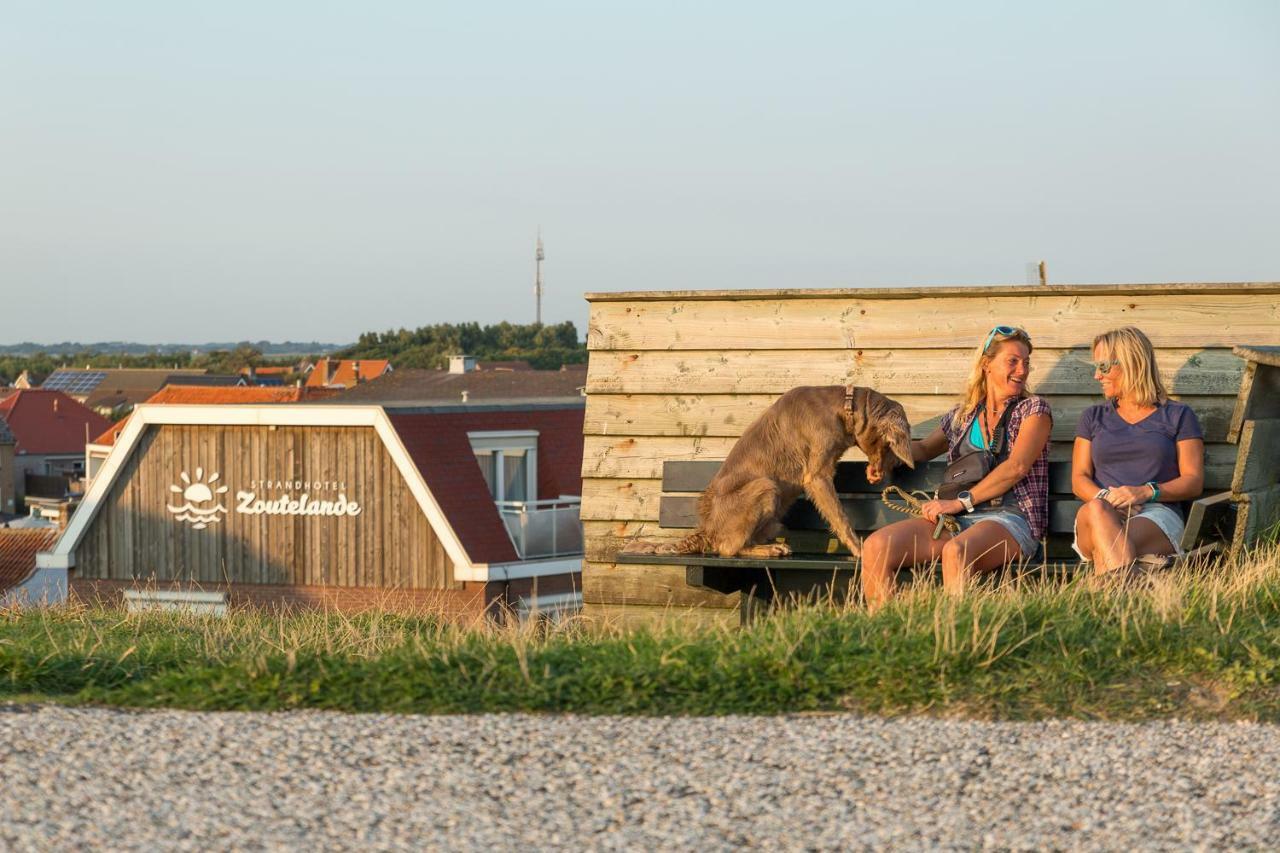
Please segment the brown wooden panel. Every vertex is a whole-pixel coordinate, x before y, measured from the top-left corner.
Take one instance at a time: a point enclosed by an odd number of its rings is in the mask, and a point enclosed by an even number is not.
[[[1280,301],[1273,295],[1194,293],[1066,295],[983,295],[977,291],[971,296],[926,296],[914,299],[846,298],[698,301],[597,302],[591,305],[588,340],[590,350],[744,350],[766,347],[772,349],[951,349],[976,346],[995,324],[1023,324],[1038,348],[1087,348],[1099,331],[1131,323],[1147,330],[1158,348],[1222,348],[1242,342],[1270,345],[1280,344]]]
[[[597,351],[590,354],[587,390],[589,394],[740,393],[781,393],[801,385],[855,384],[870,387],[889,395],[931,392],[954,396],[967,382],[973,356],[972,349],[928,350],[899,349],[651,351]],[[1239,385],[1245,363],[1228,348],[1208,349],[1162,349],[1156,353],[1161,375],[1171,394],[1219,395]],[[1034,394],[1098,394],[1087,347],[1075,350],[1035,349],[1029,386]]]
[[[588,398],[583,433],[598,436],[738,436],[778,398],[774,395],[743,394],[737,395],[596,395]],[[900,395],[894,398],[904,406],[915,438],[922,438],[938,426],[941,416],[954,405],[954,398],[931,395]],[[1195,410],[1208,442],[1223,442],[1225,437],[1235,401],[1225,396],[1202,397],[1192,396],[1180,398]],[[1049,397],[1054,416],[1053,440],[1072,441],[1080,413],[1086,408],[1100,401],[1096,396]]]
[[[76,575],[83,578],[181,580],[208,584],[228,582],[270,584],[454,588],[452,565],[436,535],[376,434],[370,428],[194,426],[149,427],[104,501],[76,554]],[[248,515],[236,512],[237,491],[252,491],[268,501],[289,493],[296,501],[304,490],[313,498],[336,499],[339,492],[361,503],[364,512],[354,517]],[[165,507],[183,500],[170,490],[184,471],[194,483],[198,468],[211,486],[227,485],[221,500],[228,512],[202,530],[175,518]],[[281,481],[285,486],[250,486],[253,480]]]
[[[1243,373],[1239,387],[1228,433],[1228,441],[1238,441],[1245,422],[1251,419],[1263,419],[1280,418],[1280,367],[1269,364],[1249,361]]]
[[[1246,421],[1240,437],[1239,452],[1230,489],[1237,494],[1255,491],[1280,482],[1280,418]]]
[[[612,563],[588,563],[584,565],[583,582],[583,604],[620,604],[677,607],[701,606],[712,607],[739,607],[739,593],[724,594],[690,587],[685,583],[685,568],[676,566],[638,565],[623,565]]]

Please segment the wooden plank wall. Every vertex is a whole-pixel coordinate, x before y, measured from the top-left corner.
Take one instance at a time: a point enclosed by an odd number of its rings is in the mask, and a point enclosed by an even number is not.
[[[933,429],[961,392],[975,348],[995,324],[1025,326],[1035,343],[1031,389],[1050,398],[1055,414],[1053,458],[1067,460],[1079,412],[1102,398],[1087,362],[1093,335],[1118,325],[1133,324],[1144,329],[1156,345],[1161,373],[1173,395],[1195,407],[1207,434],[1209,489],[1229,489],[1236,449],[1226,441],[1244,363],[1230,352],[1233,344],[1280,344],[1280,283],[1247,284],[943,288],[840,291],[753,291],[590,294],[588,399],[585,418],[582,515],[585,530],[584,597],[587,607],[711,605],[734,606],[737,599],[686,587],[681,568],[615,565],[611,558],[630,537],[669,538],[680,533],[656,528],[663,460],[722,459],[742,430],[784,391],[797,385],[854,383],[873,387],[903,402],[918,438]]]
[[[450,560],[377,434],[370,428],[300,427],[178,426],[150,426],[91,524],[76,554],[75,575],[94,579],[257,583],[417,589],[459,589]],[[235,492],[260,479],[344,482],[346,496],[364,508],[354,517],[248,515],[235,512]],[[180,471],[194,478],[197,467],[220,474],[217,483],[229,486],[223,502],[229,511],[220,522],[201,530],[176,519],[165,507],[183,502],[169,487],[181,484]],[[259,498],[270,499],[289,493],[297,500],[301,493],[295,489],[256,488]],[[338,490],[312,491],[312,497],[336,501]]]

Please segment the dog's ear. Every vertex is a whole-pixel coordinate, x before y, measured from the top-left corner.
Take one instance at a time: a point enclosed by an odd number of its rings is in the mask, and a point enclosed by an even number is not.
[[[887,420],[884,437],[889,446],[897,457],[910,468],[914,469],[914,463],[911,444],[910,427],[905,415],[905,411],[899,407]]]

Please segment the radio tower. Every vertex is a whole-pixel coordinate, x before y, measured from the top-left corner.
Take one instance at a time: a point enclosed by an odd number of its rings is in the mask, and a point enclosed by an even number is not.
[[[541,302],[543,290],[542,263],[545,257],[540,228],[539,226],[536,244],[535,259],[535,278],[534,289],[536,305],[536,323],[540,325],[542,323],[541,314]]]

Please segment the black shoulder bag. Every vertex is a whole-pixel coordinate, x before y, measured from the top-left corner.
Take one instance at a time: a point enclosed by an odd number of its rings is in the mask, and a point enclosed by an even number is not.
[[[936,495],[938,499],[947,500],[957,499],[960,492],[969,490],[988,475],[992,469],[999,464],[1006,452],[1007,422],[1013,409],[1019,401],[1012,401],[1004,410],[993,432],[990,448],[986,450],[974,450],[960,456],[946,467]],[[997,497],[983,505],[999,505],[1002,501],[1002,497]]]

